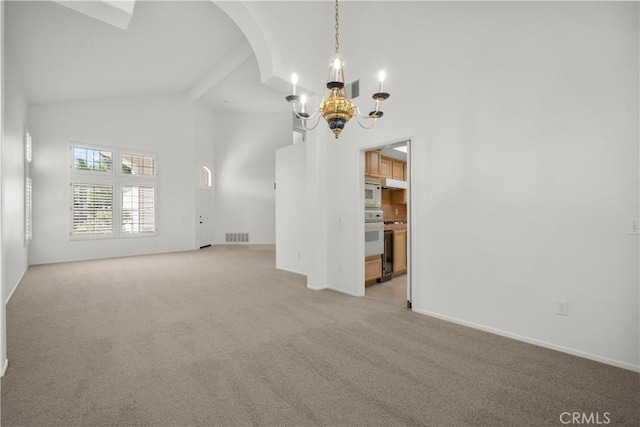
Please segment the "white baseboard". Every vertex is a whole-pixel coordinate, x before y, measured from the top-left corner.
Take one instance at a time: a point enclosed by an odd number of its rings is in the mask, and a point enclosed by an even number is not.
[[[318,291],[328,289],[326,286],[322,286],[322,287],[317,286],[307,283],[306,287],[309,289]]]
[[[306,276],[306,273],[305,273],[292,269],[280,267],[276,265],[276,267],[275,268],[279,270],[288,272],[300,275]]]
[[[323,290],[329,290],[355,297],[359,297],[362,295],[359,295],[354,292],[349,291],[339,288],[328,286],[324,286],[320,287],[312,285],[308,283],[307,284],[307,288],[309,289],[318,291]]]
[[[429,311],[413,308],[412,310],[418,313],[436,318],[458,324],[498,335],[524,342],[542,347],[547,348],[587,359],[629,370],[636,372],[640,372],[640,365],[636,365],[604,357],[540,340],[489,327],[471,322]]]
[[[28,265],[27,267],[23,272],[20,277],[17,281],[13,287],[13,288],[7,297],[5,301],[5,306],[6,306],[17,289],[28,269]]]
[[[8,368],[8,359],[6,359],[3,366],[2,371],[0,375],[0,377],[3,377],[5,374]]]
[[[339,288],[332,287],[328,287],[324,289],[326,289],[341,293],[352,296],[357,297],[364,296],[362,295],[358,295],[357,293],[349,291]]]

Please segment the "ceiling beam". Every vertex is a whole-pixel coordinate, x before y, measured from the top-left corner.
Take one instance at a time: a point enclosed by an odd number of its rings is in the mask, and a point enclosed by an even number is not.
[[[248,42],[244,41],[241,45],[238,46],[230,52],[211,69],[194,85],[188,91],[188,97],[190,101],[194,101],[200,98],[224,79],[249,58],[253,55],[253,51]]]
[[[126,30],[130,22],[133,12],[136,0],[108,0],[88,1],[66,0],[53,0],[57,3],[68,8],[121,29]]]

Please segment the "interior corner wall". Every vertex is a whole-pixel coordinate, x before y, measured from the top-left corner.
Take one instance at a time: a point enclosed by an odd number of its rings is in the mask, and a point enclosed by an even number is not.
[[[213,121],[216,130],[215,151],[215,183],[214,244],[225,244],[226,233],[249,233],[249,244],[275,244],[275,154],[277,149],[293,143],[291,113],[283,113],[217,113]]]
[[[24,134],[27,123],[27,106],[19,71],[16,66],[15,57],[18,53],[15,46],[10,43],[5,43],[4,62],[4,101],[2,147],[2,172],[1,176],[2,194],[2,228],[3,300],[5,301],[11,296],[28,267],[28,248],[25,241],[25,179]]]
[[[197,179],[194,164],[194,107],[181,95],[65,103],[63,104],[30,106],[29,120],[33,143],[32,177],[33,181],[33,238],[30,249],[30,264],[36,264],[188,250],[195,249],[195,183]],[[158,158],[157,211],[157,235],[115,239],[70,240],[69,194],[70,166],[69,148],[71,143],[123,148],[156,154]]]

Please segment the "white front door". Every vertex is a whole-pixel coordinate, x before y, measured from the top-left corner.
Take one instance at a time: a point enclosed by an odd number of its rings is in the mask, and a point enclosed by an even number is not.
[[[199,200],[198,225],[197,223],[198,231],[198,244],[200,248],[206,247],[212,245],[213,225],[212,217],[213,215],[213,192],[209,189],[205,189],[201,188],[199,191]]]

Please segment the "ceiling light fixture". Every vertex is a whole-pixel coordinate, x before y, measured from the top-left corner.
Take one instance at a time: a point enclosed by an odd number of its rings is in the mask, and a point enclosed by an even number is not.
[[[379,118],[383,117],[383,112],[379,110],[379,104],[390,96],[384,89],[385,72],[381,71],[378,76],[379,83],[378,90],[372,97],[375,101],[375,109],[367,115],[362,115],[357,107],[346,97],[344,71],[344,63],[339,54],[339,11],[338,0],[335,1],[335,48],[336,56],[329,67],[329,74],[327,80],[326,87],[330,92],[327,96],[323,96],[321,103],[311,116],[306,111],[306,95],[297,95],[296,90],[298,79],[296,74],[292,74],[293,93],[285,98],[292,104],[293,111],[302,122],[304,129],[313,130],[318,125],[321,116],[325,119],[337,139],[345,125],[354,115],[361,127],[368,129],[372,128]],[[315,119],[315,124],[309,124]]]

